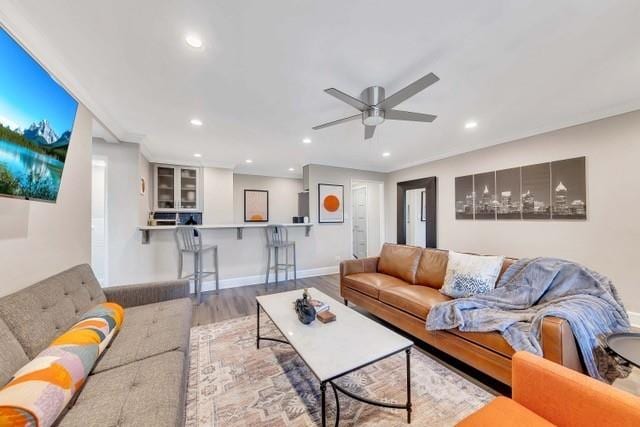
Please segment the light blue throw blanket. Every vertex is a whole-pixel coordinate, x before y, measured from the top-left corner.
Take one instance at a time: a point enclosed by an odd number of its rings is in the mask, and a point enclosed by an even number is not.
[[[427,330],[437,330],[458,328],[462,331],[499,331],[510,345],[516,350],[524,350],[542,356],[540,341],[542,320],[546,316],[555,316],[568,321],[575,336],[587,371],[592,377],[609,382],[629,372],[624,367],[620,367],[615,359],[604,350],[604,338],[611,333],[627,331],[630,326],[628,316],[614,286],[609,279],[576,263],[553,258],[520,259],[506,271],[493,291],[467,298],[457,299],[438,304],[431,309],[426,320]]]

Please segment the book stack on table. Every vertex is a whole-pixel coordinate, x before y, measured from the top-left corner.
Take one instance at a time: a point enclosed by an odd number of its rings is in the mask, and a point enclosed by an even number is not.
[[[322,301],[314,299],[310,299],[310,304],[315,308],[316,312],[316,318],[323,323],[327,323],[335,320],[336,318],[334,314],[330,312],[330,306]]]

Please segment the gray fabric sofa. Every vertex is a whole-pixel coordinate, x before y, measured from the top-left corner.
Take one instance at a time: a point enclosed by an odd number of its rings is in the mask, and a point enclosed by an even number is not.
[[[136,285],[101,288],[89,265],[79,265],[10,295],[0,298],[0,387],[5,385],[16,371],[46,347],[55,338],[75,323],[79,316],[97,304],[108,301],[117,303],[125,307],[125,320],[119,333],[103,354],[76,400],[59,422],[60,427],[79,426],[184,426],[184,411],[189,362],[189,337],[192,314],[192,305],[189,295],[189,282],[184,280]]]

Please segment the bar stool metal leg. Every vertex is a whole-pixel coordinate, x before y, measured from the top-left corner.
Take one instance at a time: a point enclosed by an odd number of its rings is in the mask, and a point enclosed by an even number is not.
[[[286,246],[284,247],[285,251],[285,280],[287,280],[288,282],[289,272],[289,250],[288,246]]]
[[[269,276],[271,268],[271,248],[268,247],[268,253],[267,266],[265,282],[265,289],[267,288],[269,281]]]
[[[297,286],[297,272],[296,253],[296,248],[295,241],[294,241],[292,246],[293,248],[293,266],[294,284],[296,288]]]
[[[178,278],[181,279],[183,274],[183,266],[184,254],[183,252],[179,250],[178,257]]]
[[[204,269],[204,265],[203,252],[199,250],[198,255],[199,259],[198,282],[199,291],[198,292],[198,303],[200,304],[202,301],[202,282],[204,274],[203,273]]]
[[[198,275],[198,268],[199,270],[198,263],[199,259],[198,255],[195,251],[193,254],[194,268],[193,280],[194,284],[194,292],[197,300],[199,300]]]
[[[279,260],[279,249],[278,247],[274,247],[275,259],[275,281],[276,285],[278,284],[278,280]]]
[[[216,291],[216,295],[219,291],[219,281],[218,254],[218,250],[217,245],[214,249],[214,263],[215,273]]]

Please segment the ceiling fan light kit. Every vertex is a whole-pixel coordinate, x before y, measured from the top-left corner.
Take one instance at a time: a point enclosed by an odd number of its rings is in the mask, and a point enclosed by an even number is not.
[[[385,89],[380,86],[371,86],[362,91],[359,99],[333,88],[326,89],[325,92],[359,110],[359,114],[347,117],[313,127],[314,131],[360,118],[365,128],[365,140],[373,137],[376,127],[386,120],[396,120],[426,122],[433,122],[437,116],[428,114],[401,111],[392,108],[433,84],[440,79],[434,74],[430,73],[387,98],[385,96]]]

